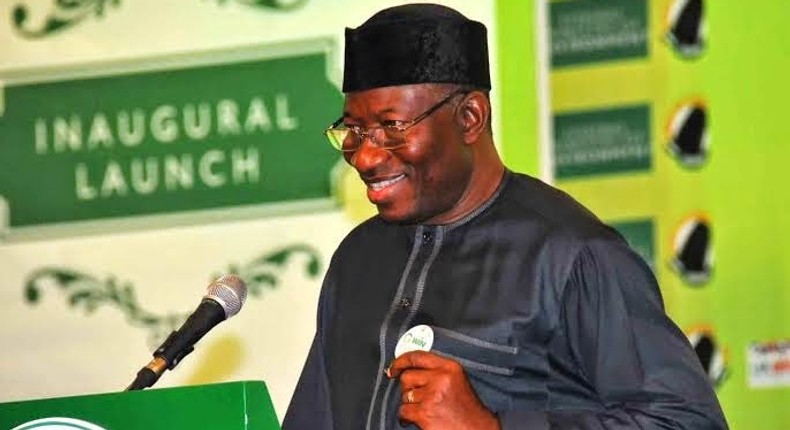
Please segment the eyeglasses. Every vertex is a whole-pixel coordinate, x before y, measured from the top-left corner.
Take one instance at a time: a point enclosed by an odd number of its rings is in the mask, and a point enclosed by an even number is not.
[[[345,152],[353,152],[358,150],[367,136],[376,146],[390,150],[403,146],[407,143],[405,134],[407,130],[426,118],[439,109],[457,95],[468,93],[468,90],[460,89],[451,93],[417,117],[409,121],[384,121],[381,125],[364,128],[357,126],[344,125],[342,116],[324,131],[329,142],[335,149]]]

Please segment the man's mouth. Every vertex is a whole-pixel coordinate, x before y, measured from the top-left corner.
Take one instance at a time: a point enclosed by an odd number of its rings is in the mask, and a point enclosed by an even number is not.
[[[396,183],[405,178],[405,174],[401,174],[397,176],[389,179],[380,180],[376,181],[371,181],[367,183],[368,187],[374,191],[378,191],[388,187]]]

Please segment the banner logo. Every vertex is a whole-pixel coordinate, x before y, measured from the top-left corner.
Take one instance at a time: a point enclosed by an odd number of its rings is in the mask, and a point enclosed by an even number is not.
[[[697,99],[678,106],[673,112],[666,128],[667,150],[683,167],[692,168],[700,167],[706,161],[709,151],[709,135],[708,130],[709,116],[707,107],[701,99]]]
[[[790,340],[775,341],[758,343],[752,343],[748,346],[747,355],[749,382],[749,387],[760,388],[790,386]]]
[[[665,27],[665,38],[676,53],[685,58],[694,58],[700,56],[706,44],[705,8],[703,0],[674,0],[667,11],[664,25]]]
[[[727,349],[717,341],[713,327],[706,325],[700,325],[693,328],[687,332],[687,337],[694,351],[710,381],[714,387],[720,386],[728,375],[729,359]]]
[[[673,256],[670,262],[671,267],[676,271],[685,282],[692,286],[698,286],[705,285],[710,279],[714,263],[714,257],[712,243],[712,230],[711,223],[707,215],[701,213],[690,216],[683,221],[674,234],[672,246]]]

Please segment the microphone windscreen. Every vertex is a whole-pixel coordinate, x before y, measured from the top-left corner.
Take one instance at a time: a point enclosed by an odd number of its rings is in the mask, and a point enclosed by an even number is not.
[[[226,318],[230,318],[239,312],[246,299],[247,293],[246,283],[238,276],[230,274],[226,274],[221,276],[209,285],[207,295],[203,298],[212,300],[216,302],[223,308]]]

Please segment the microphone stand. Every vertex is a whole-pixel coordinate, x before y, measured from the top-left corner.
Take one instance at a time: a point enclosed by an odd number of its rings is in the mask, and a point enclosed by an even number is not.
[[[124,391],[130,391],[141,390],[153,386],[158,380],[165,370],[172,369],[187,355],[194,350],[193,346],[176,351],[170,347],[179,332],[177,330],[172,332],[164,342],[154,353],[154,359],[142,368],[138,372],[134,380]],[[168,352],[171,357],[167,357]]]

